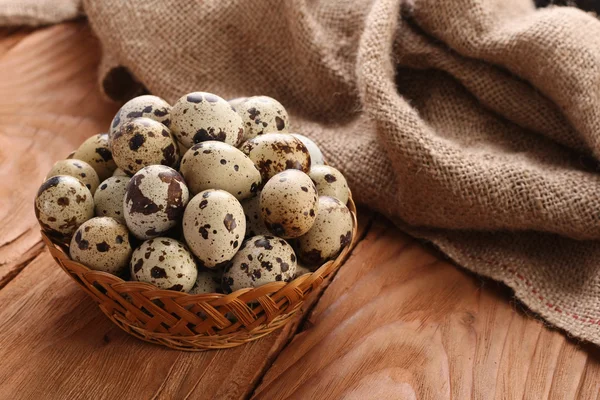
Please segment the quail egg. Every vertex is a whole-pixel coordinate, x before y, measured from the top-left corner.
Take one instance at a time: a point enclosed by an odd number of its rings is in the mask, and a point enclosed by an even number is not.
[[[238,252],[226,267],[222,279],[222,286],[225,293],[229,293],[243,288],[258,287],[271,282],[280,281],[290,282],[296,274],[296,256],[292,247],[283,239],[271,236],[255,236],[246,240]]]
[[[188,189],[179,173],[170,167],[159,165],[153,165],[140,169],[127,184],[123,205],[124,216],[129,229],[138,239],[147,239],[160,236],[175,226],[182,216],[189,199]]]
[[[310,268],[299,261],[297,263],[296,269],[296,273],[294,277],[294,279],[301,276],[312,272]]]
[[[300,140],[289,134],[270,133],[255,137],[245,142],[240,148],[254,163],[258,168],[264,182],[273,176],[278,173],[288,169],[296,169],[304,172],[308,172],[310,167],[310,156],[308,151],[304,145]]]
[[[188,185],[191,193],[195,194],[207,189],[221,189],[230,193],[239,200],[254,196],[261,184],[261,176],[254,164],[246,155],[236,148],[226,143],[215,141],[208,141],[194,145],[184,156],[181,162],[180,171]]]
[[[71,158],[78,159],[87,162],[97,173],[101,182],[111,176],[117,167],[112,157],[112,153],[109,146],[108,134],[104,133],[92,136],[83,142],[75,152]]]
[[[234,256],[243,241],[246,228],[244,213],[239,201],[232,195],[222,190],[209,189],[199,193],[190,201],[185,211],[183,219],[183,232],[186,241],[191,250],[205,267],[213,268],[222,266]]]
[[[300,259],[310,265],[320,265],[334,257],[346,246],[350,244],[352,237],[353,220],[350,212],[346,205],[336,198],[325,196],[319,196],[319,210],[315,221],[311,229],[305,234],[297,239],[297,243],[298,255]]]
[[[45,179],[47,179],[53,176],[62,175],[67,175],[75,177],[85,185],[93,195],[99,184],[99,179],[95,170],[86,162],[76,159],[64,159],[66,160],[61,160],[55,163]]]
[[[247,97],[237,97],[239,98],[235,98],[228,100],[228,103],[235,109],[249,98]]]
[[[314,141],[305,136],[298,134],[292,133],[294,134],[290,134],[295,137],[301,141],[305,146],[309,152],[311,160],[311,167],[317,165],[325,165],[324,157],[320,149]]]
[[[123,212],[123,201],[126,191],[126,187],[130,179],[129,177],[119,176],[109,177],[109,178],[102,182],[94,194],[95,215],[99,217],[111,217],[115,219],[120,223],[126,224]]]
[[[197,279],[193,287],[189,292],[191,294],[214,293],[221,293],[221,282],[222,270],[220,269],[213,270],[207,269],[203,269],[198,271]]]
[[[246,222],[246,230],[245,237],[248,237],[260,235],[271,235],[270,231],[266,227],[263,220],[261,215],[260,202],[260,193],[256,196],[240,201],[244,211]]]
[[[72,259],[87,266],[90,269],[107,272],[117,275],[124,271],[128,265],[132,250],[129,240],[129,233],[126,227],[113,218],[107,217],[96,217],[84,222],[77,230],[70,243],[70,255]]]
[[[174,105],[171,114],[172,118],[171,129],[177,140],[188,148],[197,143],[212,140],[221,141],[236,147],[243,139],[244,131],[241,118],[227,101],[213,94],[204,92],[194,92],[183,96]]]
[[[193,258],[186,246],[176,240],[166,237],[159,237],[145,241],[133,252],[130,263],[131,277],[136,280],[153,284],[160,289],[171,290],[183,292],[187,292],[191,290],[196,281],[197,275],[197,267]]]
[[[310,230],[315,220],[318,210],[318,197],[316,188],[309,176],[299,170],[287,170],[276,175],[267,182],[262,191],[260,197],[261,214],[266,226],[274,235],[285,238],[293,238],[301,236]]]
[[[111,146],[113,157],[117,166],[128,173],[133,174],[145,166],[161,164],[174,168],[179,160],[179,152],[174,140],[168,128],[158,122],[148,118],[137,118],[124,123],[119,131],[115,133],[111,139]]]
[[[129,177],[130,175],[125,172],[125,171],[120,168],[116,168],[112,175],[113,176],[120,176]]]
[[[111,140],[115,133],[118,132],[123,124],[135,118],[146,117],[161,123],[167,127],[170,127],[170,117],[171,107],[166,101],[159,97],[151,95],[142,95],[134,98],[125,103],[117,113],[111,123],[110,136]]]
[[[51,177],[42,184],[38,191],[35,202],[35,213],[41,227],[49,235],[61,239],[71,238],[71,236],[81,224],[94,216],[94,205],[92,195],[88,188],[75,177],[64,175],[60,175]]]
[[[253,96],[234,107],[241,117],[244,124],[244,130],[245,132],[244,139],[247,140],[266,133],[283,133],[288,131],[289,120],[287,112],[283,106],[276,100],[267,96]]]
[[[348,202],[349,194],[349,190],[347,182],[345,178],[340,171],[330,166],[324,165],[319,165],[311,168],[309,175],[315,185],[320,196],[329,196],[334,197],[341,201],[344,205]]]

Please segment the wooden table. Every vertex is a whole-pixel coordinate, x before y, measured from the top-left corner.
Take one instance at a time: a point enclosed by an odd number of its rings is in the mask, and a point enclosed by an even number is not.
[[[31,31],[0,31],[0,289],[0,399],[28,399],[223,398],[378,399],[598,399],[600,391],[600,350],[595,346],[577,344],[529,315],[502,285],[475,276],[446,262],[437,254],[402,233],[384,219],[364,211],[360,223],[363,236],[352,255],[326,290],[313,298],[293,324],[261,340],[234,349],[199,353],[180,352],[138,341],[115,327],[53,261],[42,245],[32,203],[37,187],[54,161],[63,158],[89,135],[105,131],[117,107],[104,101],[97,88],[96,71],[99,60],[98,44],[83,21]]]

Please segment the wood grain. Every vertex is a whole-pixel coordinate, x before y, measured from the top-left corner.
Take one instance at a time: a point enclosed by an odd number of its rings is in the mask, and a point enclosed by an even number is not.
[[[367,235],[320,298],[318,293],[304,306],[302,314],[283,330],[258,341],[233,349],[203,353],[179,352],[138,341],[116,328],[54,262],[42,247],[32,207],[33,196],[50,165],[70,152],[86,137],[105,130],[117,107],[102,100],[95,80],[100,48],[87,27],[79,22],[32,31],[0,31],[0,199],[0,399],[159,398],[171,399],[206,398],[304,398],[534,399],[597,399],[600,392],[600,350],[577,345],[533,318],[512,302],[504,286],[477,278],[449,264],[381,219],[369,230],[371,216],[363,210],[359,225]]]
[[[377,221],[321,298],[306,322],[304,328],[278,356],[254,394],[257,399],[313,398],[334,399],[400,399],[597,399],[600,392],[600,355],[597,348],[580,346],[528,316],[508,301],[506,290],[498,284],[477,278],[445,262],[386,222]]]

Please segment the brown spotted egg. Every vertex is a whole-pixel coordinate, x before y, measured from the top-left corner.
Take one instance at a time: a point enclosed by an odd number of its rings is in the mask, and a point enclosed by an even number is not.
[[[309,176],[299,170],[287,170],[276,175],[267,182],[262,191],[260,197],[261,214],[266,226],[274,235],[285,238],[295,238],[303,235],[311,228],[316,218],[318,210],[318,197],[316,188]]]
[[[71,258],[76,261],[85,265],[90,269],[107,272],[117,275],[121,274],[128,266],[132,250],[129,240],[129,233],[126,227],[113,218],[107,217],[97,217],[89,220],[82,224],[77,230],[71,241],[69,250]]]
[[[130,175],[125,172],[125,171],[120,168],[116,168],[112,175],[113,176],[122,176],[129,177]]]
[[[267,96],[253,96],[234,107],[241,117],[244,124],[244,132],[245,130],[244,141],[266,133],[284,133],[288,131],[289,119],[287,112],[283,106],[276,100]]]
[[[271,235],[270,231],[266,227],[261,215],[260,202],[260,192],[257,196],[246,199],[240,202],[244,211],[246,222],[246,230],[245,237],[248,237],[260,235]]]
[[[171,129],[178,141],[188,148],[197,143],[212,140],[224,142],[236,147],[243,139],[244,131],[241,118],[227,101],[216,95],[204,92],[194,92],[183,96],[174,105],[171,113],[172,119]]]
[[[228,103],[235,109],[248,99],[248,97],[237,97],[239,98],[235,98],[228,100]]]
[[[324,165],[319,165],[311,168],[309,175],[315,185],[320,196],[330,196],[338,199],[344,204],[348,203],[349,194],[349,190],[347,182],[345,178],[340,171],[330,166]]]
[[[193,257],[185,245],[176,240],[166,237],[159,237],[145,241],[133,252],[130,263],[131,276],[134,280],[153,284],[160,289],[171,290],[183,292],[187,292],[191,290],[196,281],[197,275],[197,267]]]
[[[51,169],[46,178],[47,179],[53,176],[64,175],[73,176],[83,183],[90,191],[93,195],[99,184],[99,178],[95,170],[87,163],[83,161],[75,159],[64,159],[56,162]]]
[[[118,132],[123,124],[135,118],[146,117],[161,123],[167,127],[170,127],[170,117],[171,105],[159,97],[151,95],[142,95],[134,98],[125,103],[116,114],[111,124],[109,135],[111,139],[117,131]]]
[[[321,165],[325,164],[324,157],[320,149],[316,143],[307,137],[299,134],[292,133],[291,135],[295,137],[301,141],[305,146],[309,152],[311,160],[311,167],[317,165]]]
[[[176,225],[181,218],[189,198],[188,189],[179,173],[170,167],[159,165],[153,165],[141,169],[131,179],[127,185],[126,192],[123,202],[123,209],[127,227],[137,238],[144,239],[160,236]]]
[[[226,143],[215,141],[208,141],[194,145],[183,157],[181,162],[180,171],[189,187],[191,193],[195,194],[207,189],[219,189],[227,191],[239,200],[247,198],[255,195],[262,182],[260,173],[251,160],[238,149]]]
[[[165,165],[171,167],[175,167],[179,160],[179,152],[175,142],[168,128],[160,123],[148,118],[137,118],[127,122],[121,126],[120,130],[114,134],[111,140],[111,147],[114,160],[117,166],[122,169],[127,173],[134,174],[142,168],[151,165]]]
[[[222,190],[209,189],[199,193],[190,201],[185,211],[183,219],[183,231],[186,242],[203,266],[210,268],[220,267],[230,260],[241,246],[246,228],[244,213],[239,201],[231,194]]]
[[[297,243],[298,255],[301,260],[312,266],[319,265],[336,256],[345,247],[350,244],[352,238],[353,220],[350,212],[346,205],[336,198],[325,196],[319,196],[319,209],[317,217],[311,229],[304,235],[297,239]]]
[[[70,238],[77,228],[86,221],[94,216],[94,205],[92,195],[88,188],[75,177],[63,175],[51,177],[42,184],[39,189],[35,201],[35,213],[41,227],[47,234],[60,239]]]
[[[193,287],[189,292],[191,294],[214,293],[222,293],[221,284],[222,270],[220,269],[213,270],[207,269],[203,269],[198,271],[197,279]]]
[[[109,178],[102,182],[94,194],[95,215],[99,217],[112,217],[121,223],[125,224],[125,218],[123,212],[123,200],[126,192],[126,188],[130,178],[122,176],[109,177]]]
[[[290,282],[296,274],[296,256],[292,247],[283,239],[271,236],[255,236],[246,240],[231,262],[226,267],[222,279],[222,288],[226,294],[243,288],[258,287],[271,282],[282,281]]]
[[[310,156],[308,151],[300,140],[289,134],[270,133],[255,137],[245,142],[240,148],[254,163],[260,171],[263,181],[266,181],[273,176],[278,173],[288,169],[296,169],[304,172],[308,172],[310,167]]]
[[[101,182],[111,176],[117,167],[112,157],[112,153],[109,146],[108,134],[105,133],[92,136],[83,142],[70,158],[78,159],[87,162],[97,173]]]

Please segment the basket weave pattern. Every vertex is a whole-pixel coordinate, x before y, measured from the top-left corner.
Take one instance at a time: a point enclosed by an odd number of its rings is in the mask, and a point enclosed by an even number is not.
[[[192,294],[160,289],[150,283],[126,281],[108,273],[93,270],[70,259],[67,249],[60,243],[48,237],[42,231],[42,236],[56,262],[97,302],[101,310],[117,325],[130,334],[143,340],[181,350],[193,351],[234,347],[259,338],[281,327],[290,320],[309,294],[321,285],[325,279],[336,271],[347,257],[357,240],[356,207],[350,195],[348,206],[353,218],[352,242],[336,258],[325,263],[314,272],[302,275],[291,282],[274,282],[255,288],[242,289],[229,294]]]

